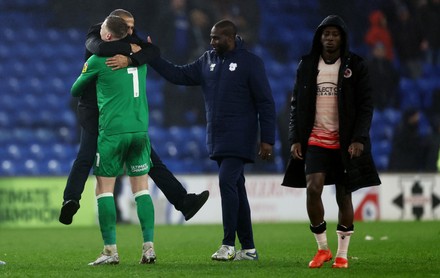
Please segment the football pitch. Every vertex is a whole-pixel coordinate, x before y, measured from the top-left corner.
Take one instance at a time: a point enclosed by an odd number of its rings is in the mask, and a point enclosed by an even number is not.
[[[242,261],[222,262],[212,261],[210,257],[221,244],[222,232],[222,225],[157,225],[155,232],[155,248],[157,256],[157,263],[153,265],[138,265],[141,254],[141,235],[139,225],[118,225],[117,230],[118,251],[120,258],[120,265],[88,266],[89,262],[94,261],[102,249],[102,242],[98,227],[75,227],[63,226],[47,229],[43,228],[25,229],[1,228],[0,233],[0,260],[6,261],[8,265],[0,266],[0,277],[196,277],[370,277],[440,277],[440,222],[434,220],[428,222],[355,222],[355,232],[351,239],[349,253],[349,269],[331,269],[331,262],[325,263],[321,269],[308,269],[308,263],[316,251],[316,243],[306,223],[262,223],[254,224],[254,234],[256,246],[260,257],[259,261]],[[337,247],[336,223],[327,223],[327,234],[330,247],[335,256]]]

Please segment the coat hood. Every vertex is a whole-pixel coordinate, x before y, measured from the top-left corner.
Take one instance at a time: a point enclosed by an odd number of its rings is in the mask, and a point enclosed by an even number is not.
[[[312,48],[310,53],[316,55],[320,55],[322,51],[321,37],[323,29],[328,26],[333,26],[337,27],[341,30],[342,34],[341,54],[344,55],[349,51],[348,34],[348,29],[345,23],[341,17],[337,15],[329,15],[320,23],[315,32],[313,40]]]

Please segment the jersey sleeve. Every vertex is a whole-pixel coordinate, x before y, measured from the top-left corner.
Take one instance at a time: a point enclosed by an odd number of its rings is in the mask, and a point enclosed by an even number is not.
[[[71,89],[71,95],[75,97],[79,97],[80,96],[84,93],[84,90],[91,82],[95,82],[97,78],[99,70],[99,68],[97,64],[94,56],[91,56],[84,64],[81,74],[76,80],[72,86]]]

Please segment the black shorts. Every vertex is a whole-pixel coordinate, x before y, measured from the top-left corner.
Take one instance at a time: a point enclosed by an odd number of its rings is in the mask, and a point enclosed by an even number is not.
[[[340,149],[329,149],[316,146],[308,146],[306,155],[305,156],[305,173],[306,175],[314,173],[326,173],[326,176],[330,176],[332,181],[338,182],[342,182],[344,177],[344,168],[340,151]]]

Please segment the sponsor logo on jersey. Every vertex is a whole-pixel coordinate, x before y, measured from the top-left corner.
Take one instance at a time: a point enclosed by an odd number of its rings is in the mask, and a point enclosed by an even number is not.
[[[83,66],[82,73],[85,73],[86,72],[88,67],[88,63],[86,61]]]

